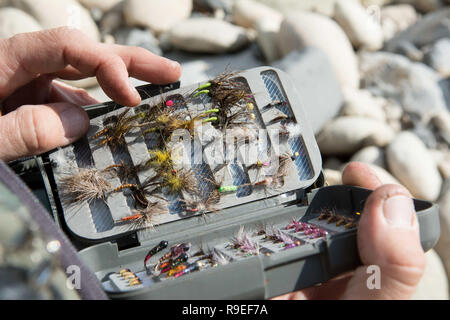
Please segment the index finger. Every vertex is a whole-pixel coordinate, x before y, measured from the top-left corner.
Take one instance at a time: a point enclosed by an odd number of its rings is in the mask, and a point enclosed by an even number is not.
[[[342,175],[342,179],[344,184],[349,185],[358,186],[363,188],[375,190],[382,185],[382,183],[375,173],[371,168],[364,164],[359,162],[352,162],[346,166],[344,170]]]
[[[131,85],[128,78],[129,72],[146,81],[154,81],[158,79],[169,82],[176,81],[180,75],[180,67],[164,58],[158,57],[143,49],[132,48],[128,51],[118,46],[113,48],[93,41],[79,31],[65,27],[56,29],[18,35],[9,39],[0,41],[0,100],[6,98],[17,89],[43,74],[56,74],[60,71],[70,67],[77,71],[80,75],[85,77],[96,76],[101,87],[110,98],[123,105],[130,106],[137,105],[141,100],[139,94]]]

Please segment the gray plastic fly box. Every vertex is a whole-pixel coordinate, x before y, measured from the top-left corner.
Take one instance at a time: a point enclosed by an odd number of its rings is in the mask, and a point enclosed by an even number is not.
[[[58,191],[54,194],[65,228],[74,242],[85,248],[79,254],[96,275],[110,297],[116,299],[266,299],[321,283],[343,272],[351,270],[360,264],[356,244],[357,221],[370,191],[355,187],[345,186],[324,187],[320,152],[302,107],[302,101],[289,77],[282,71],[268,67],[261,67],[236,74],[233,79],[245,85],[255,117],[251,120],[256,129],[278,129],[281,133],[287,126],[287,121],[295,126],[295,132],[285,137],[269,135],[266,144],[274,155],[290,155],[292,162],[282,184],[272,188],[257,188],[257,183],[261,179],[259,169],[250,169],[255,160],[248,157],[249,149],[259,147],[250,139],[237,147],[232,161],[225,161],[226,153],[215,143],[214,122],[208,122],[201,126],[210,128],[209,134],[195,134],[190,149],[182,154],[195,154],[196,147],[203,156],[200,161],[192,159],[188,169],[195,173],[199,189],[206,198],[219,185],[234,186],[236,192],[224,194],[212,210],[203,203],[203,211],[187,211],[183,192],[175,197],[162,190],[160,196],[167,199],[165,212],[156,216],[152,222],[153,226],[132,227],[123,219],[136,213],[136,198],[128,191],[111,193],[106,199],[72,204],[61,202],[61,179],[87,168],[103,169],[109,166],[122,164],[137,165],[150,159],[150,150],[156,146],[154,136],[142,134],[142,129],[137,127],[125,136],[126,146],[118,149],[98,144],[102,139],[92,139],[112,118],[116,118],[125,110],[111,103],[89,107],[90,113],[95,115],[87,137],[68,147],[60,149],[50,154],[53,165],[52,178]],[[195,256],[196,252],[212,252],[225,258],[226,263],[215,264],[204,262],[200,270],[177,277],[152,274],[145,269],[143,261],[149,251],[163,241],[168,241],[168,247],[150,258],[149,263],[153,266],[174,245],[187,242],[191,245],[186,263],[189,267],[200,258]],[[130,110],[134,115],[149,106],[167,100],[174,101],[192,115],[216,108],[209,95],[199,95],[193,99],[187,99],[200,85],[171,90],[152,97],[147,92],[141,106]],[[439,236],[439,219],[436,205],[415,199],[415,205],[419,220],[422,246],[426,251],[434,246]],[[257,254],[244,254],[230,244],[243,229],[258,247]],[[270,241],[263,231],[269,229],[292,240],[292,249],[277,241]],[[133,176],[132,184],[140,184],[156,173],[150,169]],[[321,236],[312,237],[305,229],[288,227],[293,223],[323,230]],[[132,284],[120,274],[120,270],[132,273],[139,281]],[[114,188],[126,183],[111,175],[108,181]],[[260,160],[271,159],[267,153],[255,151]],[[347,223],[335,222],[338,218]],[[327,213],[333,216],[320,217]]]

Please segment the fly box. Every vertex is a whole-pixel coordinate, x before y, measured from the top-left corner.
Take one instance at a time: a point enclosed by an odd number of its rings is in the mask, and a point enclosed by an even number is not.
[[[126,108],[109,103],[86,108],[92,119],[87,137],[72,145],[49,153],[50,165],[43,169],[49,198],[55,215],[67,234],[80,249],[80,257],[96,275],[109,296],[114,299],[266,299],[321,283],[360,264],[356,244],[356,230],[365,202],[371,191],[351,186],[325,186],[320,152],[304,112],[301,99],[288,76],[282,71],[267,66],[233,74],[225,73],[208,82],[189,87],[170,86],[164,87],[146,86],[138,88],[143,96],[142,104],[134,108]],[[432,249],[439,236],[439,219],[436,205],[415,199],[423,250]]]

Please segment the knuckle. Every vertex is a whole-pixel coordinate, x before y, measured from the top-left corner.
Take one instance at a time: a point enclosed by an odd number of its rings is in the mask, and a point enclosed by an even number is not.
[[[63,26],[53,29],[49,30],[52,34],[56,41],[64,43],[71,42],[75,43],[85,39],[87,37],[83,32],[78,29],[71,27],[67,26]]]
[[[20,141],[19,142],[27,152],[27,153],[32,154],[38,152],[44,148],[47,142],[47,136],[44,131],[39,130],[39,115],[35,108],[31,106],[23,106],[17,109],[16,122],[16,126]]]

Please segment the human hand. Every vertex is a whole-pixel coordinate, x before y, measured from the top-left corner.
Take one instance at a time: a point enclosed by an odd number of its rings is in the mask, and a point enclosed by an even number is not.
[[[44,31],[17,35],[11,38],[0,40],[0,100],[1,104],[0,131],[1,143],[0,160],[8,161],[27,156],[39,154],[74,142],[85,134],[90,126],[88,116],[80,106],[99,103],[84,90],[71,87],[53,79],[77,80],[88,77],[96,76],[101,87],[108,96],[120,105],[133,106],[140,104],[141,98],[129,81],[128,76],[157,84],[171,83],[179,79],[182,70],[178,63],[155,55],[142,48],[96,43],[77,30],[65,27]]]
[[[403,187],[399,185],[383,185],[371,169],[367,166],[361,163],[354,162],[349,164],[343,172],[343,184],[358,186],[375,190],[368,199],[360,219],[357,234],[357,243],[360,257],[363,264],[353,272],[341,276],[323,284],[279,297],[274,300],[299,299],[408,299],[413,295],[424,272],[426,262],[419,238],[419,227],[410,193]],[[371,274],[366,273],[369,265],[376,265],[380,267],[381,273],[381,288],[370,290],[367,286],[367,279]]]

